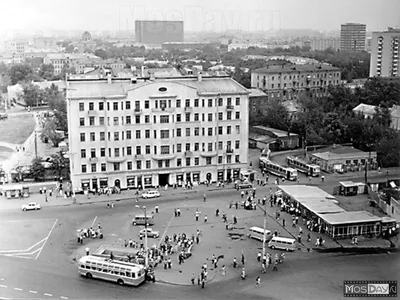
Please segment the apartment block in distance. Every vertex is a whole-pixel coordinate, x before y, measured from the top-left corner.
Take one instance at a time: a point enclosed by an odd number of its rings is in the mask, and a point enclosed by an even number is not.
[[[399,70],[400,66],[399,59],[400,50],[399,52],[400,33],[400,29],[387,28],[389,29],[387,31],[379,32],[373,32],[371,42],[371,50],[370,73],[370,77],[399,77]]]
[[[339,50],[340,48],[340,39],[338,38],[315,38],[310,41],[311,50],[313,50],[322,51],[330,48],[334,50]]]
[[[167,42],[183,42],[184,38],[184,34],[183,21],[141,21],[137,20],[135,23],[135,39],[136,43],[147,45],[160,45]]]
[[[366,24],[351,23],[341,24],[340,41],[340,50],[343,51],[356,52],[360,52],[365,51],[366,47]]]
[[[194,184],[207,181],[233,180],[240,177],[247,169],[248,145],[248,90],[229,77],[206,77],[199,74],[199,76],[155,79],[119,79],[110,77],[95,80],[67,79],[67,101],[72,184],[75,191],[111,186],[126,188],[151,187],[178,184],[189,181]]]
[[[311,97],[321,97],[327,95],[329,85],[337,85],[341,84],[341,74],[340,69],[324,64],[316,64],[296,65],[288,64],[280,66],[276,65],[271,65],[264,68],[254,70],[251,74],[251,87],[263,90],[267,95],[268,99],[285,100],[298,99],[301,93],[305,93]]]

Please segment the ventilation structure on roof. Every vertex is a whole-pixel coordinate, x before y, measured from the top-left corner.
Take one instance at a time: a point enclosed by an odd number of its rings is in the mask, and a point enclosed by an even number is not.
[[[160,92],[164,92],[168,90],[167,89],[166,87],[160,87],[159,90]]]

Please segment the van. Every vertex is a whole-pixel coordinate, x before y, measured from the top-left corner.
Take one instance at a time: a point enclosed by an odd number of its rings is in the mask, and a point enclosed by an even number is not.
[[[137,215],[133,218],[132,223],[134,225],[146,225],[146,222],[148,226],[154,225],[154,216],[152,215]]]
[[[268,246],[272,249],[280,249],[288,251],[294,251],[296,248],[296,240],[291,238],[279,237],[274,237],[269,241]]]
[[[262,243],[263,239],[263,232],[265,235],[265,241],[268,242],[272,237],[271,231],[267,230],[264,231],[264,229],[259,227],[252,227],[249,229],[248,236],[250,238],[257,239],[261,241]]]

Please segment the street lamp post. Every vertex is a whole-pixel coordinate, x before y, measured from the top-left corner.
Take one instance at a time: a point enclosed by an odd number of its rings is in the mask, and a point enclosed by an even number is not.
[[[144,212],[145,218],[145,267],[147,271],[148,265],[148,250],[147,233],[147,213],[146,206],[139,207],[141,206],[137,205],[136,206],[137,208],[141,208]]]
[[[267,215],[266,211],[267,201],[265,201],[264,206],[264,223],[263,230],[264,228],[263,237],[263,259],[266,254],[266,235],[265,233],[267,225]]]

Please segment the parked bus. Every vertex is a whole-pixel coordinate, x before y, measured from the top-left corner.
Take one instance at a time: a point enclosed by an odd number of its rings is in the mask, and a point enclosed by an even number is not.
[[[286,160],[287,160],[287,164],[292,167],[303,173],[304,173],[308,176],[316,177],[320,176],[320,166],[319,166],[315,164],[309,164],[296,157],[289,156]]]
[[[79,261],[79,269],[78,271],[80,275],[90,279],[92,278],[115,282],[121,285],[125,285],[138,286],[145,281],[145,270],[144,266],[137,264],[120,261],[111,260],[107,258],[89,255],[82,257]]]
[[[264,169],[270,173],[280,177],[284,177],[285,179],[293,181],[297,180],[298,174],[297,175],[297,170],[289,167],[279,165],[279,164],[269,161],[264,163]]]

